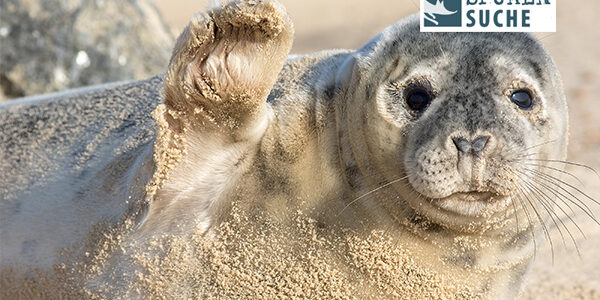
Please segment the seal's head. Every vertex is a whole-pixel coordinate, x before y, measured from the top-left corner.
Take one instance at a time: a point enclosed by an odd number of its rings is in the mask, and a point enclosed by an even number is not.
[[[374,180],[373,187],[406,176],[394,186],[401,199],[406,202],[418,213],[437,223],[451,227],[465,229],[507,213],[529,201],[528,194],[536,193],[536,177],[548,160],[565,158],[567,138],[567,108],[558,72],[551,58],[534,36],[522,33],[420,33],[417,17],[412,17],[387,29],[357,52],[346,64],[337,79],[347,87],[343,102],[345,119],[343,125],[348,127],[353,158],[364,175],[384,174],[385,180]]]

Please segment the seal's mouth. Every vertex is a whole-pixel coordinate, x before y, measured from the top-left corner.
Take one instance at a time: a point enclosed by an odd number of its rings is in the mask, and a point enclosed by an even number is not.
[[[437,198],[429,199],[432,204],[443,210],[461,215],[474,217],[477,216],[484,216],[486,211],[493,212],[504,202],[505,202],[510,198],[505,196],[494,194],[490,192],[481,192],[474,191],[470,192],[458,192],[443,198]]]
[[[483,228],[488,228],[486,224],[494,224],[503,221],[510,213],[510,209],[512,202],[512,195],[486,190],[468,190],[456,191],[446,196],[437,198],[424,195],[413,190],[412,195],[416,192],[418,196],[406,197],[407,202],[415,211],[433,222],[440,224],[458,231],[471,232],[479,230]]]

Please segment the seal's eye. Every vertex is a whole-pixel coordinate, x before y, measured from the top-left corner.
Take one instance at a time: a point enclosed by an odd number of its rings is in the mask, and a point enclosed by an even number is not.
[[[432,100],[432,96],[429,92],[422,88],[415,88],[407,92],[405,98],[407,104],[410,109],[416,111],[422,111],[430,104]]]
[[[524,109],[529,109],[533,105],[533,101],[531,92],[527,89],[520,89],[513,91],[509,96],[511,101],[516,104],[519,108]]]

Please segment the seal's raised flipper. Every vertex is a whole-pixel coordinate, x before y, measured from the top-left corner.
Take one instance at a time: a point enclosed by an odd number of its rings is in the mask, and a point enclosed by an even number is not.
[[[237,135],[253,130],[265,116],[265,101],[290,49],[293,36],[293,26],[283,7],[277,1],[230,1],[205,13],[195,15],[178,40],[173,52],[165,82],[165,103],[171,115],[185,123],[180,125],[208,130],[216,130]]]
[[[256,1],[230,1],[205,13],[194,16],[176,43],[164,84],[164,104],[158,106],[153,115],[159,127],[153,154],[156,167],[152,180],[147,186],[147,196],[153,198],[144,222],[150,233],[171,214],[180,215],[185,208],[205,201],[202,207],[214,208],[231,177],[243,171],[248,164],[271,119],[266,99],[284,63],[291,46],[293,35],[293,26],[283,7],[278,2],[271,0]],[[190,212],[195,214],[190,220],[211,214],[199,208]],[[218,175],[213,174],[215,169],[222,170]],[[204,182],[212,182],[208,187]]]

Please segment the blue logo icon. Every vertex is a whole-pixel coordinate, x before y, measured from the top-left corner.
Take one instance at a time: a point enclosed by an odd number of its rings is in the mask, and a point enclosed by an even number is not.
[[[461,18],[461,0],[424,0],[423,6],[424,16],[424,27],[459,27],[462,25]]]

